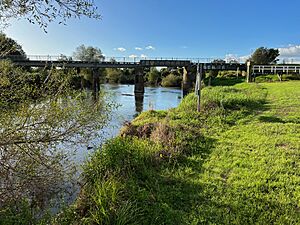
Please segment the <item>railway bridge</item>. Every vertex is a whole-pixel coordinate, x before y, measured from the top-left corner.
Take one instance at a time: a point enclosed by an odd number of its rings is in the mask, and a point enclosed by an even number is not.
[[[178,58],[125,58],[125,57],[105,59],[97,61],[86,61],[74,60],[70,57],[50,56],[28,56],[25,58],[22,56],[13,56],[3,57],[0,59],[9,59],[17,66],[50,68],[54,67],[65,68],[76,68],[77,73],[80,73],[80,69],[85,68],[93,69],[93,90],[96,92],[100,90],[99,79],[99,68],[135,68],[135,82],[134,93],[144,93],[144,68],[157,67],[168,67],[175,68],[182,67],[184,72],[183,75],[183,82],[182,86],[183,96],[190,92],[193,84],[196,78],[196,72],[195,68],[198,64],[202,65],[203,71],[208,70],[236,70],[247,71],[247,66],[243,63],[235,63],[213,62],[213,59],[193,58],[182,59]]]

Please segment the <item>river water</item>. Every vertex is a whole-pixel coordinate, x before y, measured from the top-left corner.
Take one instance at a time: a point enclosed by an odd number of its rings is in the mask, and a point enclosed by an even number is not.
[[[101,85],[101,89],[105,91],[108,94],[111,101],[115,103],[118,107],[112,111],[112,119],[108,123],[106,127],[101,131],[98,132],[102,134],[102,138],[92,141],[89,146],[85,146],[79,149],[76,154],[75,159],[79,164],[86,160],[91,152],[97,147],[98,147],[107,140],[114,137],[118,134],[120,129],[126,121],[130,121],[132,120],[143,111],[152,110],[166,110],[172,108],[177,107],[181,100],[182,92],[180,88],[149,87],[145,87],[145,91],[144,95],[134,95],[134,85],[105,84]]]

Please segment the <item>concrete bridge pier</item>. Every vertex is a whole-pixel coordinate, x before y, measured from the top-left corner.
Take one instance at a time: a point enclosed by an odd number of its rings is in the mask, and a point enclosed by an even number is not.
[[[189,93],[191,92],[192,88],[192,75],[191,68],[192,70],[191,66],[188,66],[183,68],[183,72],[182,89],[183,97],[184,97]]]
[[[143,75],[144,69],[143,67],[139,67],[135,69],[135,82],[134,93],[139,94],[143,94],[145,92],[144,83],[144,79]]]
[[[93,81],[92,79],[93,94],[94,98],[97,98],[98,94],[100,90],[100,81],[99,70],[95,68],[93,70],[92,68]]]

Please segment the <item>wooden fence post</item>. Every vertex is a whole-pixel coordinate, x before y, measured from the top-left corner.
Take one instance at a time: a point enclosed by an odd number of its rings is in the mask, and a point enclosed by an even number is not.
[[[247,63],[247,83],[251,82],[251,63],[249,60]]]
[[[197,72],[196,87],[197,103],[197,112],[200,112],[201,110],[201,85],[203,74],[203,66],[202,62],[200,65],[198,62],[197,68]]]

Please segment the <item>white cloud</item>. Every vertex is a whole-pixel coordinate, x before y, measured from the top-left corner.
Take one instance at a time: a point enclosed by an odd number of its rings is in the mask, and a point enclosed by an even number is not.
[[[151,46],[151,45],[148,46],[144,49],[151,50],[155,50],[155,47]]]
[[[148,56],[144,54],[141,54],[140,57],[143,58],[147,58]]]
[[[128,57],[130,58],[137,58],[138,56],[133,54]]]
[[[288,47],[286,47],[278,48],[280,55],[280,57],[300,57],[300,45],[288,45]]]
[[[250,58],[250,55],[240,56],[239,56],[235,54],[226,54],[225,56],[225,60],[226,62],[235,61],[242,62],[246,62],[246,60]]]
[[[240,62],[245,62],[252,56],[250,55],[246,55],[244,56],[240,56],[239,59]]]
[[[144,49],[140,47],[135,47],[135,50],[140,51],[142,51]]]
[[[125,52],[127,50],[125,48],[121,47],[113,49],[116,51]]]
[[[235,61],[239,61],[238,57],[236,56],[238,55],[232,54],[226,54],[225,56],[225,60],[226,62]]]

